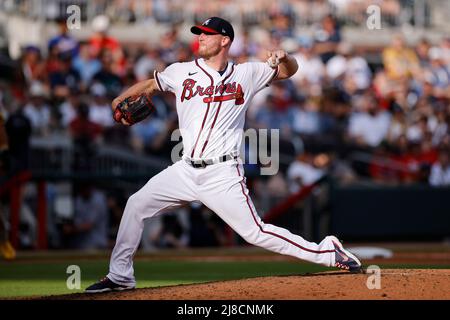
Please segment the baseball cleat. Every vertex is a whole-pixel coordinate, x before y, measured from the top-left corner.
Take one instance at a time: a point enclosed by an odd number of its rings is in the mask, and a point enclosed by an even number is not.
[[[86,293],[97,293],[114,291],[118,291],[131,290],[136,288],[134,287],[117,284],[112,281],[109,278],[105,277],[98,282],[90,286],[86,289],[85,290]]]
[[[331,240],[335,248],[335,267],[355,273],[362,272],[362,267],[361,263],[358,258],[347,250],[343,248],[341,242],[335,237],[331,235]]]

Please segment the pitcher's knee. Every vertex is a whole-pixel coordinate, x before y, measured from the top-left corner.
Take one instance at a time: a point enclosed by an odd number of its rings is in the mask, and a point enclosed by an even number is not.
[[[163,204],[153,197],[153,193],[145,194],[141,193],[138,191],[129,197],[126,205],[124,214],[130,215],[130,214],[142,219],[153,217],[156,214],[162,209]]]
[[[139,201],[138,198],[137,193],[135,193],[128,198],[126,206],[129,207],[135,207],[139,204],[138,201]]]
[[[132,214],[136,215],[140,213],[144,210],[143,202],[140,198],[137,192],[128,198],[125,209],[125,214]]]
[[[260,228],[256,227],[257,228],[253,228],[247,232],[246,232],[241,235],[246,242],[253,245],[258,245],[261,240],[261,238],[262,232]]]

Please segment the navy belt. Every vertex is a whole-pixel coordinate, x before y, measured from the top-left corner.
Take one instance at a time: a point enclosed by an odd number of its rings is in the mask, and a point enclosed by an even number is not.
[[[191,165],[192,167],[197,168],[205,168],[206,166],[214,164],[223,162],[234,159],[237,159],[237,156],[233,155],[224,155],[215,159],[195,160],[186,159],[187,163]]]

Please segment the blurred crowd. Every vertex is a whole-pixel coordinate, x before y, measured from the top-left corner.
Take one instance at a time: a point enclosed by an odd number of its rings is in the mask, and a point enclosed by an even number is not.
[[[425,38],[411,45],[401,34],[394,34],[389,45],[378,49],[378,62],[368,62],[365,48],[343,41],[339,24],[331,14],[323,17],[312,36],[300,36],[296,34],[286,14],[274,13],[263,37],[255,37],[251,28],[237,34],[230,51],[235,64],[250,61],[265,61],[267,49],[284,48],[297,59],[300,69],[291,79],[275,83],[256,95],[247,113],[247,128],[280,129],[280,152],[292,160],[283,163],[278,174],[250,182],[258,201],[265,193],[282,198],[316,181],[325,174],[330,174],[341,182],[369,181],[386,184],[422,183],[437,186],[450,185],[450,37],[432,43]],[[10,138],[11,155],[17,172],[28,166],[27,151],[30,137],[70,136],[78,152],[77,169],[85,170],[98,144],[114,144],[135,153],[169,158],[172,145],[170,134],[177,126],[174,95],[158,94],[153,100],[157,110],[155,115],[130,128],[114,124],[110,102],[126,88],[136,82],[151,77],[155,69],[160,71],[173,62],[194,60],[198,47],[197,39],[193,36],[190,42],[181,42],[177,26],[165,33],[156,46],[148,44],[124,45],[108,33],[110,22],[106,16],[98,16],[93,21],[93,35],[81,41],[71,35],[64,20],[59,22],[59,34],[48,41],[47,48],[28,46],[23,49],[23,54],[0,84],[0,106],[6,117],[6,128]],[[170,238],[170,246],[183,246],[187,243],[180,228],[170,217],[165,223],[178,235],[177,242]],[[96,194],[92,203],[105,203],[106,196]],[[75,234],[77,229],[66,225],[63,234]],[[77,205],[82,207],[85,190],[78,194]],[[219,236],[214,242],[224,242]]]
[[[196,21],[203,21],[210,16],[222,16],[233,21],[237,19],[246,27],[256,25],[263,27],[269,27],[273,24],[283,24],[286,20],[291,25],[309,25],[315,23],[328,14],[334,13],[347,23],[358,25],[365,23],[367,7],[374,4],[372,0],[318,0],[314,1],[304,0],[284,0],[280,1],[262,0],[246,1],[224,0],[213,0],[207,1],[195,0],[187,2],[180,0],[119,0],[107,1],[96,1],[98,11],[107,13],[116,21],[120,23],[132,23],[138,21],[144,21],[152,19],[160,23],[179,23],[191,14]],[[412,7],[412,2],[397,0],[384,0],[376,3],[382,11],[385,22],[394,25],[398,23],[402,7]]]
[[[423,15],[424,24],[429,24],[429,3],[422,3],[416,11],[414,1],[396,0],[389,0],[379,1],[375,3],[371,0],[281,0],[277,1],[265,0],[244,1],[230,0],[193,0],[189,1],[177,0],[70,0],[46,0],[44,5],[32,0],[11,0],[0,3],[0,9],[4,10],[10,14],[22,14],[31,18],[36,17],[52,20],[62,14],[65,15],[65,8],[69,5],[78,5],[81,9],[83,19],[90,20],[94,15],[104,14],[108,15],[114,23],[124,24],[153,22],[172,25],[188,20],[204,21],[207,17],[216,16],[221,16],[234,22],[238,21],[245,27],[256,25],[264,27],[268,27],[272,24],[273,16],[278,16],[278,23],[287,18],[292,25],[300,25],[304,26],[314,24],[328,14],[334,14],[347,23],[354,25],[364,25],[367,17],[367,8],[371,5],[377,5],[383,13],[382,18],[384,23],[397,26],[402,23],[415,23],[413,13],[417,14],[420,9],[424,10]]]
[[[439,172],[446,173],[449,143],[450,51],[450,38],[444,38],[435,44],[423,39],[412,46],[399,34],[393,35],[390,45],[379,49],[379,63],[368,63],[364,49],[343,41],[339,25],[333,16],[325,16],[313,36],[296,36],[287,22],[275,15],[264,42],[255,40],[250,29],[238,34],[231,48],[232,59],[237,63],[256,60],[264,61],[267,49],[282,47],[295,56],[301,68],[289,81],[277,82],[256,96],[248,112],[248,127],[259,128],[280,129],[282,140],[293,141],[299,138],[303,145],[302,161],[314,166],[314,155],[324,153],[330,158],[327,165],[342,161],[348,165],[345,177],[365,177],[385,183],[412,182],[429,182],[433,184],[449,184],[447,176],[435,177]],[[165,33],[157,46],[148,44],[125,46],[108,33],[110,20],[105,16],[97,16],[93,22],[94,33],[90,38],[80,41],[71,36],[64,20],[59,23],[60,33],[49,41],[46,50],[33,46],[25,47],[21,58],[11,73],[12,77],[1,84],[1,101],[3,109],[13,119],[20,113],[29,121],[32,136],[70,135],[76,144],[87,153],[98,143],[108,143],[127,147],[137,152],[168,157],[172,145],[168,137],[177,126],[173,95],[161,94],[153,98],[158,114],[129,129],[115,124],[111,116],[111,100],[127,87],[138,81],[151,77],[154,70],[162,70],[174,61],[188,61],[195,58],[198,43],[195,37],[188,43],[181,42],[176,27]],[[7,126],[12,134],[20,129],[11,124]]]

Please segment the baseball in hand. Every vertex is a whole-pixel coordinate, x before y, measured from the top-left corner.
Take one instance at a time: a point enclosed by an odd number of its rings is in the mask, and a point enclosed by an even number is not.
[[[278,57],[270,57],[267,61],[267,62],[271,68],[274,68],[278,66],[280,62],[280,61]]]
[[[286,56],[286,53],[282,50],[276,50],[278,51],[268,52],[268,58],[267,62],[270,67],[273,68],[277,67]]]

